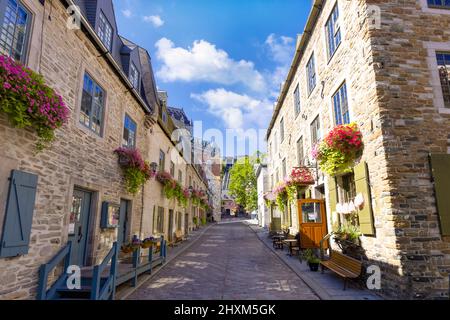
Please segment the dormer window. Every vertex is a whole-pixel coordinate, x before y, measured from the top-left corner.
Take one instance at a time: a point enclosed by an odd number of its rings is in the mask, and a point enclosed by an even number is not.
[[[108,50],[111,50],[112,46],[112,28],[110,24],[106,18],[103,13],[100,13],[99,21],[98,34],[99,37]]]
[[[130,68],[129,79],[133,86],[136,90],[140,90],[139,89],[140,74],[137,68],[133,62],[131,62]]]

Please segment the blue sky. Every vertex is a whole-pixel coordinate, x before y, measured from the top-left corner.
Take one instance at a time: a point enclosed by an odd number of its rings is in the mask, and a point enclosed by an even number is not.
[[[218,129],[225,134],[226,129],[241,130],[265,130],[269,123],[274,103],[277,97],[281,83],[286,77],[289,66],[293,56],[297,34],[302,33],[311,5],[311,0],[151,0],[113,0],[120,34],[146,48],[150,53],[156,78],[158,89],[167,91],[169,95],[169,106],[184,107],[186,112],[194,121],[201,120],[203,129]],[[253,153],[256,149],[265,150],[265,144],[261,140],[258,147],[254,144],[234,148],[222,148],[227,155]],[[197,129],[196,136],[200,135]]]

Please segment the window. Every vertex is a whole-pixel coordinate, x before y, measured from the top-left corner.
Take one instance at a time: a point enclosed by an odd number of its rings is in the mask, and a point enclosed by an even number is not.
[[[277,167],[276,172],[276,182],[274,183],[278,184],[280,182],[279,175],[279,171]]]
[[[175,177],[175,165],[173,161],[171,161],[170,164],[170,174],[174,179]]]
[[[428,6],[432,8],[439,8],[450,9],[450,1],[448,0],[428,0]]]
[[[294,103],[295,117],[296,115],[297,117],[301,110],[300,99],[300,93],[299,86],[298,84],[294,92]]]
[[[272,173],[271,178],[271,190],[273,190],[275,185],[274,176]]]
[[[333,99],[333,106],[334,110],[335,122],[336,125],[349,124],[350,122],[350,118],[349,111],[347,94],[346,83],[344,83],[337,91],[334,95],[332,99]]]
[[[284,140],[284,119],[282,118],[280,122],[280,139],[282,143]]]
[[[102,12],[100,14],[99,20],[98,35],[103,44],[105,45],[108,50],[111,50],[112,46],[112,28],[110,24]]]
[[[338,193],[339,197],[339,203],[348,203],[354,200],[356,196],[356,190],[355,177],[353,173],[340,177],[340,183],[338,183],[338,187],[339,191]]]
[[[303,137],[301,137],[297,142],[297,157],[298,165],[300,166],[304,165],[304,154],[303,141]]]
[[[80,113],[80,122],[88,128],[99,135],[101,135],[101,132],[103,124],[104,102],[104,90],[86,73],[84,77],[84,80],[82,97]]]
[[[450,53],[437,53],[437,58],[440,78],[442,91],[444,100],[444,104],[446,108],[450,108],[450,79],[449,75],[450,61]]]
[[[183,174],[181,170],[179,170],[178,173],[178,181],[182,186],[183,182]]]
[[[311,125],[311,139],[312,147],[313,147],[319,142],[321,138],[320,131],[320,123],[319,116],[317,116]]]
[[[277,153],[278,151],[278,141],[277,134],[275,131],[274,138],[274,153]]]
[[[286,159],[284,159],[282,163],[282,176],[284,180],[287,176],[287,170],[286,163]]]
[[[127,115],[125,115],[123,138],[122,145],[125,147],[130,148],[132,149],[136,147],[136,138],[137,126],[135,122]]]
[[[9,56],[14,59],[23,63],[25,62],[26,56],[27,46],[30,30],[31,15],[24,6],[22,6],[18,0],[8,0],[0,2],[0,17],[1,21],[0,30],[0,53]]]
[[[189,180],[189,186],[187,187],[191,187],[192,185],[192,178],[190,175],[188,182]]]
[[[160,149],[159,164],[159,168],[160,172],[166,171],[165,170],[165,153],[161,150]]]
[[[183,213],[179,212],[177,214],[177,231],[181,231],[182,229],[182,214]]]
[[[139,90],[140,73],[133,62],[131,62],[130,69],[129,79],[133,86],[136,90]]]
[[[164,232],[164,208],[160,207],[158,207],[158,211],[155,217],[154,218],[154,233],[159,234],[163,234]]]
[[[339,22],[339,11],[337,3],[332,11],[332,12],[326,24],[326,36],[327,40],[328,58],[331,59],[341,42],[341,32]]]
[[[162,116],[162,121],[165,123],[167,123],[167,115],[165,111],[164,110],[162,114],[161,118]]]
[[[316,86],[316,76],[315,63],[314,52],[307,64],[307,76],[308,82],[307,80],[308,91],[308,95],[310,95]]]

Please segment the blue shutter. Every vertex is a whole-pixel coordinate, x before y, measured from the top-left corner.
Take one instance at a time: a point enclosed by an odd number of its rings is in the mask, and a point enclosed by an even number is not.
[[[31,229],[36,193],[38,177],[35,175],[20,171],[13,170],[11,176],[4,223],[1,237],[0,256],[3,258],[24,255],[28,253]]]

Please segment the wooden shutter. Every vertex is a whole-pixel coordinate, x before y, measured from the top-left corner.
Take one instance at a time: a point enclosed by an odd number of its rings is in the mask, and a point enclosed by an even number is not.
[[[361,193],[364,197],[364,202],[365,204],[363,209],[359,211],[359,221],[360,225],[361,233],[365,235],[375,235],[375,231],[373,217],[372,204],[370,190],[368,170],[366,162],[363,161],[354,168],[356,191],[357,194]]]
[[[36,195],[38,177],[36,175],[14,170],[11,175],[9,191],[7,200],[6,211],[1,240],[0,253],[0,258],[13,257],[27,254],[28,253],[32,221]]]
[[[334,212],[336,212],[337,200],[337,187],[336,178],[332,177],[329,177],[328,181],[329,199],[329,208],[330,212],[328,214],[330,220]],[[335,224],[332,224],[332,227],[333,231],[337,231],[337,227],[339,227]]]
[[[443,236],[450,236],[450,155],[446,154],[431,154],[431,161],[432,173],[434,181],[435,194],[437,203],[437,207],[439,215],[441,230]]]

